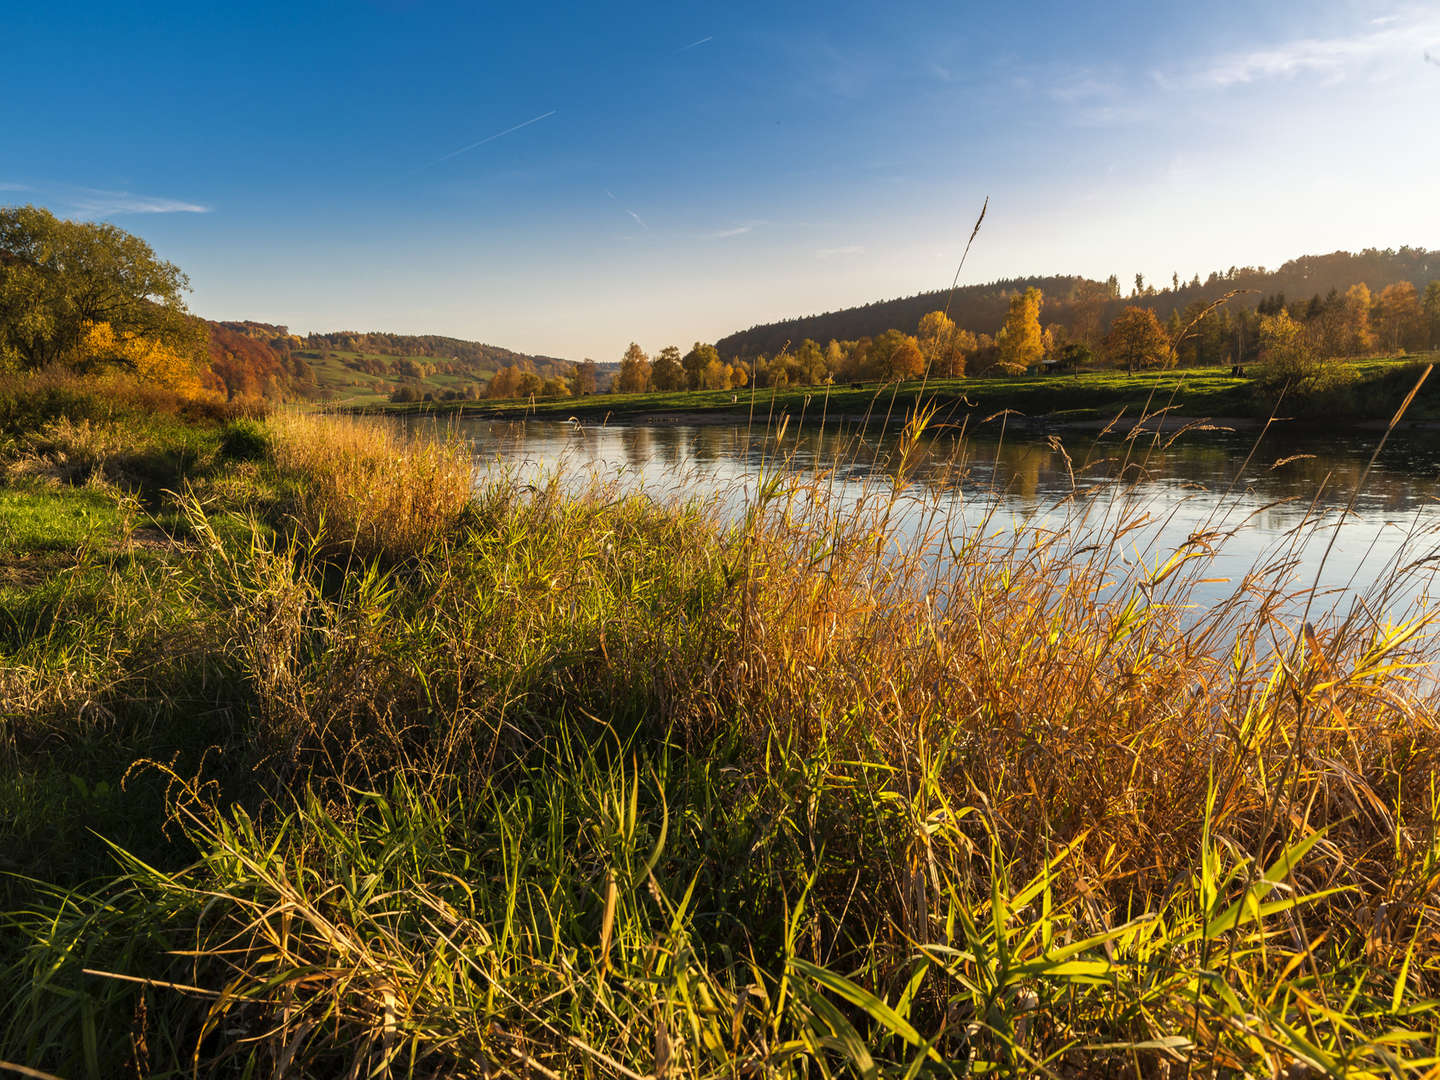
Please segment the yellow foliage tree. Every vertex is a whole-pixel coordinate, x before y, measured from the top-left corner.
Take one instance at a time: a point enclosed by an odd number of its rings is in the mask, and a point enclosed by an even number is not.
[[[650,387],[652,366],[648,356],[637,343],[632,342],[622,358],[620,367],[615,379],[615,390],[620,393],[638,393],[646,391]]]
[[[1375,302],[1375,318],[1382,336],[1382,341],[1386,348],[1393,349],[1401,347],[1409,348],[1423,346],[1426,336],[1426,326],[1418,292],[1412,283],[1406,281],[1389,285],[1381,291]]]
[[[1168,335],[1152,309],[1133,305],[1127,307],[1116,317],[1104,342],[1104,349],[1113,364],[1133,371],[1137,368],[1158,367],[1173,362],[1173,353]]]
[[[943,311],[933,311],[923,316],[919,323],[916,338],[930,375],[937,377],[964,377],[967,356],[976,349],[976,338],[972,332],[957,328],[955,323]]]
[[[1346,380],[1351,369],[1342,362],[1329,361],[1323,357],[1312,328],[1295,320],[1286,310],[1282,309],[1277,314],[1261,316],[1259,329],[1260,357],[1263,367],[1257,380],[1259,389],[1273,393],[1281,390],[1303,397],[1333,388]]]
[[[86,365],[118,365],[128,369],[142,382],[193,395],[202,394],[199,370],[192,350],[179,348],[172,343],[151,338],[141,334],[117,333],[109,322],[100,321],[85,323],[80,351]]]
[[[1375,335],[1371,325],[1372,295],[1367,285],[1362,282],[1349,287],[1344,294],[1340,335],[1340,350],[1348,355],[1359,355],[1371,351],[1375,345]]]
[[[1039,318],[1043,298],[1039,289],[1032,287],[1011,298],[1009,312],[997,339],[1000,367],[1008,372],[1021,371],[1040,360],[1045,352]]]

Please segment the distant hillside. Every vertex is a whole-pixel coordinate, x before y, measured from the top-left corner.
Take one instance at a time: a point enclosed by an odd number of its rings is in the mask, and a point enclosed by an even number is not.
[[[223,393],[229,400],[257,398],[282,399],[304,396],[315,386],[304,363],[293,355],[292,341],[284,327],[269,327],[264,324],[208,322],[210,369],[204,380],[210,388]]]
[[[1373,292],[1406,280],[1422,290],[1428,281],[1440,275],[1440,252],[1405,246],[1398,250],[1367,249],[1357,254],[1342,252],[1298,257],[1275,269],[1247,267],[1214,272],[1203,282],[1197,277],[1159,290],[1150,285],[1137,294],[1129,282],[1101,282],[1074,276],[1016,278],[957,288],[952,299],[946,289],[762,325],[727,335],[715,344],[725,359],[772,355],[789,343],[792,348],[807,338],[820,342],[872,337],[892,328],[913,332],[923,314],[950,306],[950,314],[959,326],[977,333],[995,333],[1003,322],[1010,297],[1032,286],[1044,293],[1042,322],[1060,324],[1079,336],[1107,325],[1123,305],[1136,304],[1155,309],[1162,320],[1198,301],[1205,304],[1235,290],[1247,291],[1230,302],[1236,307],[1255,307],[1262,297],[1279,293],[1294,301],[1364,282]]]
[[[394,356],[425,357],[457,362],[491,371],[512,365],[528,368],[555,363],[569,363],[561,358],[520,353],[503,347],[467,340],[435,335],[405,335],[380,332],[333,331],[308,335],[304,340],[304,347],[308,352],[325,348],[355,353]]]
[[[409,387],[421,395],[441,399],[479,395],[496,369],[511,366],[543,375],[569,375],[572,364],[558,358],[523,353],[493,345],[436,335],[404,335],[379,332],[336,331],[297,336],[285,326],[253,321],[209,321],[211,365],[205,383],[230,398],[317,399],[348,404],[362,404],[383,400],[400,387]]]

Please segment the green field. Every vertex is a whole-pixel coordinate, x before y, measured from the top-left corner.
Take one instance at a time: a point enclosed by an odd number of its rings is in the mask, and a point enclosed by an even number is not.
[[[447,391],[464,392],[474,385],[483,393],[485,384],[494,373],[493,369],[476,367],[463,374],[433,373],[417,380],[397,373],[395,364],[407,361],[433,366],[445,358],[421,356],[398,356],[330,349],[327,357],[318,351],[308,350],[299,353],[315,373],[319,398],[329,403],[345,407],[361,407],[387,403],[393,389],[401,385],[414,385],[422,394],[430,392],[438,402]],[[388,374],[379,375],[362,370],[356,364],[364,362],[383,365]]]
[[[1107,422],[1124,409],[1130,416],[1167,407],[1173,415],[1188,417],[1265,418],[1274,402],[1256,391],[1253,379],[1233,376],[1228,368],[1212,367],[1129,373],[1104,369],[1076,374],[1005,376],[901,383],[770,388],[593,395],[571,398],[384,406],[399,411],[432,411],[503,417],[523,416],[599,421],[684,413],[746,420],[787,413],[794,420],[903,418],[921,394],[938,407],[940,417],[957,422],[968,416],[979,420],[1005,409],[1058,424]],[[1322,399],[1289,402],[1282,412],[1363,421],[1386,418],[1413,383],[1422,364],[1440,358],[1434,353],[1419,357],[1379,358],[1349,362],[1355,380]],[[1440,409],[1421,396],[1409,416],[1424,421],[1440,417]]]

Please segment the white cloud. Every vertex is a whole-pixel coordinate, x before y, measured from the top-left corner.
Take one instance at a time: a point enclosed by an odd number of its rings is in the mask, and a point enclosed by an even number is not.
[[[865,253],[865,248],[861,245],[848,245],[834,248],[823,248],[816,251],[816,257],[822,259],[855,256]]]
[[[66,200],[71,210],[99,216],[118,214],[210,213],[212,208],[208,206],[169,198],[142,195],[126,192],[91,189],[81,189],[78,194]]]
[[[1264,80],[1288,78],[1310,74],[1338,80],[1353,74],[1356,70],[1386,59],[1413,56],[1418,59],[1424,42],[1440,36],[1440,18],[1407,19],[1394,16],[1382,21],[1371,21],[1376,28],[1346,37],[1302,38],[1267,48],[1230,54],[1216,58],[1188,77],[1177,80],[1159,76],[1161,84],[1177,82],[1194,86],[1223,89]]]
[[[18,183],[0,182],[0,191],[26,191],[31,189],[28,185]]]
[[[718,230],[706,233],[700,235],[700,239],[723,239],[746,234],[754,230],[754,224],[744,224],[737,226]]]

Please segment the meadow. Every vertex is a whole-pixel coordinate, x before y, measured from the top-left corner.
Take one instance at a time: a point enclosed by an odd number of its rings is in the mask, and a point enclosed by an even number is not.
[[[919,397],[939,407],[939,416],[952,423],[970,414],[979,419],[1005,409],[1055,426],[1107,424],[1125,410],[1131,418],[1166,407],[1173,417],[1266,420],[1277,401],[1257,392],[1253,380],[1218,366],[1132,372],[1110,369],[1069,373],[941,379],[883,384],[768,387],[731,390],[657,391],[629,394],[607,393],[577,397],[375,406],[381,411],[510,417],[577,418],[593,422],[635,420],[681,413],[689,417],[744,422],[782,414],[814,424],[832,418],[902,421]],[[1408,357],[1379,357],[1343,362],[1352,377],[1344,386],[1308,401],[1291,397],[1284,411],[1313,421],[1384,425],[1424,365],[1436,357],[1431,354]],[[1440,418],[1435,409],[1422,400],[1408,416],[1413,421]]]
[[[316,397],[332,405],[356,407],[382,405],[388,401],[393,388],[400,385],[413,386],[420,394],[431,393],[438,401],[445,392],[465,392],[474,386],[482,394],[487,381],[495,371],[477,367],[469,369],[463,374],[433,371],[420,378],[399,375],[394,369],[395,363],[407,361],[432,368],[437,363],[436,357],[417,355],[400,356],[347,350],[334,349],[323,352],[317,350],[300,351],[299,355],[314,373]],[[367,366],[381,366],[387,373],[379,376],[363,368]]]
[[[841,511],[823,499],[826,476],[795,472],[777,455],[733,524],[704,501],[661,502],[559,473],[541,481],[493,472],[476,488],[467,447],[361,418],[201,409],[38,375],[0,385],[0,1057],[26,1075],[798,1077],[1043,1076],[1433,1076],[1440,1065],[1440,786],[1433,616],[1378,616],[1387,584],[1333,612],[1318,604],[1297,624],[1280,613],[1307,591],[1280,559],[1237,582],[1228,602],[1187,611],[1224,530],[1125,563],[1134,518],[1121,511],[1102,535],[935,520],[916,533],[894,527],[909,453],[943,414],[944,400],[908,411],[897,476]],[[1093,387],[1154,388],[1116,375]]]

